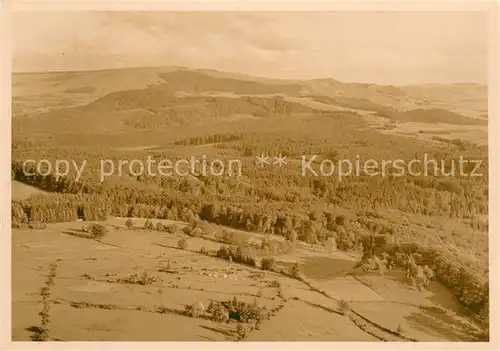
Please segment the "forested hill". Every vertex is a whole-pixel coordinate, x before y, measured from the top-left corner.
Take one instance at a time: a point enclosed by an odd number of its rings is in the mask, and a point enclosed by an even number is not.
[[[393,86],[347,83],[331,79],[292,81],[270,80],[211,71],[160,67],[78,72],[18,74],[13,76],[13,114],[12,179],[50,192],[12,201],[12,222],[14,227],[23,227],[35,222],[64,222],[82,219],[93,221],[112,216],[172,219],[190,222],[200,219],[235,228],[323,244],[332,237],[340,250],[361,253],[367,237],[382,235],[395,245],[413,244],[439,277],[470,310],[484,313],[488,300],[488,148],[475,141],[475,134],[487,133],[486,87],[477,85]],[[208,160],[241,160],[242,176],[182,176],[136,175],[131,168],[102,180],[99,173],[101,160],[146,160],[148,156],[156,160],[204,157]],[[423,175],[370,175],[364,171],[344,177],[301,174],[301,156],[317,156],[311,167],[317,170],[324,159],[330,162],[376,160],[380,172],[383,160],[422,161],[414,170],[423,170],[423,159],[434,159],[440,172]],[[66,177],[45,176],[33,168],[34,175],[23,174],[22,163],[28,160],[70,160],[79,165],[86,161],[85,170],[77,182],[74,168]],[[481,176],[465,176],[458,172],[459,161],[464,158],[479,162],[466,164],[463,170],[468,174],[474,171]],[[256,156],[269,155],[270,165],[256,168]],[[286,167],[274,166],[271,161],[279,155],[286,157]]]

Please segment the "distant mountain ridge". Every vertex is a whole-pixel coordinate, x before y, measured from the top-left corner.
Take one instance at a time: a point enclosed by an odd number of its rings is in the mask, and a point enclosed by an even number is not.
[[[236,115],[265,116],[312,112],[316,109],[306,103],[311,100],[337,108],[369,111],[397,121],[430,121],[460,124],[485,124],[487,115],[487,87],[476,84],[398,86],[341,82],[331,78],[307,80],[277,80],[203,69],[194,70],[176,67],[144,67],[105,70],[39,73],[21,73],[12,75],[13,116],[20,124],[31,130],[46,130],[41,124],[53,125],[56,121],[59,128],[77,128],[92,129],[99,119],[113,131],[124,127],[149,128],[189,123],[202,120]],[[44,99],[43,109],[37,108],[30,110],[33,99]]]

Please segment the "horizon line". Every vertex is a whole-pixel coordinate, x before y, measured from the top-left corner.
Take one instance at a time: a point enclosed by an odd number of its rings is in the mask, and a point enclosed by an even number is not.
[[[55,70],[29,71],[16,71],[13,67],[11,71],[11,75],[18,74],[24,74],[28,75],[33,74],[37,74],[66,73],[70,72],[74,73],[93,72],[113,71],[131,69],[149,69],[174,68],[177,70],[202,71],[211,71],[229,74],[246,76],[248,78],[289,82],[289,83],[308,82],[318,80],[330,80],[345,84],[373,85],[389,87],[408,87],[415,86],[438,85],[476,85],[488,87],[488,83],[468,81],[446,82],[433,82],[417,83],[395,84],[387,84],[372,82],[366,83],[354,81],[343,81],[330,77],[321,77],[304,79],[284,78],[268,77],[253,75],[247,73],[221,70],[211,68],[193,67],[178,65],[150,65],[152,66],[146,65],[144,66],[141,65],[137,66],[130,66],[101,68],[79,69]],[[245,80],[244,77],[239,77],[236,79]]]

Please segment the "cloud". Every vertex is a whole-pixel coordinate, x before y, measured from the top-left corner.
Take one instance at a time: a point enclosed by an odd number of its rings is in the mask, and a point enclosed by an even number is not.
[[[232,71],[279,78],[312,78],[329,77],[349,81],[389,83],[395,84],[434,81],[446,82],[465,81],[485,82],[487,77],[488,31],[487,13],[474,12],[275,12],[259,13],[235,12],[45,12],[23,12],[14,14],[14,69],[20,71],[87,69],[149,65],[181,65]]]

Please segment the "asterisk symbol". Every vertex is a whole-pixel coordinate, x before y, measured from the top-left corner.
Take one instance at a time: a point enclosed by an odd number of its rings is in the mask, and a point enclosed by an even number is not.
[[[287,157],[286,156],[282,156],[281,152],[278,157],[274,157],[275,160],[274,163],[276,165],[279,167],[281,167],[285,165],[287,165],[287,160],[286,162]]]
[[[264,156],[264,154],[259,155],[261,156],[256,156],[256,162],[257,166],[264,167],[265,164],[269,164],[268,158],[269,158],[268,156]]]

